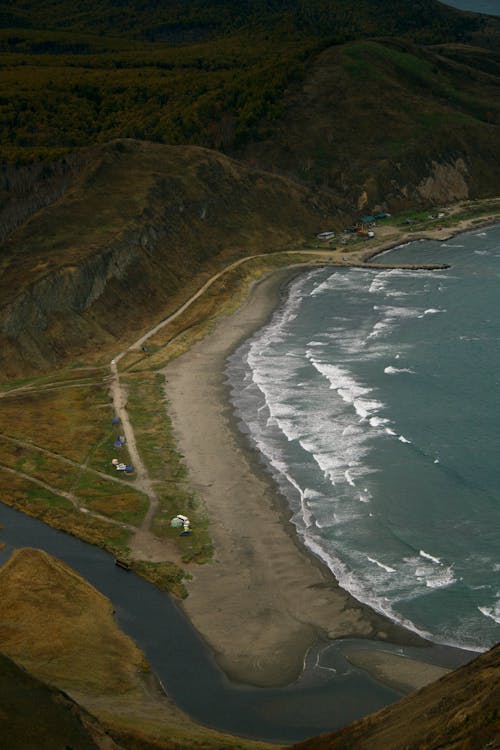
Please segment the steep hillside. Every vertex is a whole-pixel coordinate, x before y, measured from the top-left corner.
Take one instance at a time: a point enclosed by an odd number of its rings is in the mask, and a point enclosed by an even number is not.
[[[89,714],[64,693],[41,682],[19,667],[4,655],[0,654],[0,729],[3,746],[12,750],[24,750],[35,747],[39,750],[51,750],[72,747],[82,750],[123,750],[99,724],[96,719]]]
[[[500,149],[500,56],[481,49],[456,45],[424,48],[401,42],[378,40],[329,47],[310,64],[302,81],[290,86],[285,96],[285,112],[280,120],[269,123],[268,139],[247,145],[238,155],[265,169],[273,168],[329,190],[354,209],[371,211],[376,204],[396,210],[409,205],[429,205],[497,192],[500,184],[500,166],[495,156]]]
[[[111,602],[63,562],[40,550],[19,548],[0,570],[0,590],[3,606],[0,615],[0,650],[10,658],[0,655],[0,746],[6,750],[122,750],[174,750],[197,747],[201,750],[270,750],[268,744],[224,735],[196,724],[165,695],[152,674],[143,654],[131,639],[120,630],[115,622]],[[30,672],[23,672],[19,664]]]
[[[293,746],[295,750],[435,750],[491,750],[500,747],[500,644],[468,664],[415,693],[379,712],[354,723],[336,732],[318,737]]]
[[[0,270],[0,372],[7,374],[58,363],[61,359],[110,347],[123,335],[141,331],[147,321],[160,317],[178,304],[174,294],[195,281],[196,275],[242,255],[282,248],[337,220],[334,202],[288,180],[248,168],[217,153],[193,147],[172,147],[121,140],[94,152],[81,175],[58,201],[38,212],[12,235],[3,248]]]

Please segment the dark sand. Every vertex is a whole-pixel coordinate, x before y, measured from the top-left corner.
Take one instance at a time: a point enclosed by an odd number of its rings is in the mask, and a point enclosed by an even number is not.
[[[214,332],[165,368],[166,390],[178,445],[185,458],[193,488],[205,504],[210,521],[215,553],[213,563],[191,569],[194,578],[188,585],[189,595],[183,606],[190,619],[214,650],[218,663],[230,678],[249,684],[268,686],[288,684],[301,673],[307,651],[321,634],[333,639],[348,636],[366,637],[409,645],[426,644],[418,636],[398,626],[357,601],[339,586],[331,572],[301,545],[290,522],[285,501],[248,442],[235,423],[223,372],[227,355],[245,338],[264,324],[279,303],[281,289],[298,271],[290,269],[273,273],[254,285],[248,299],[236,313],[220,320]],[[420,687],[426,669],[429,682],[436,677],[431,665],[414,661],[414,688]],[[410,663],[405,660],[405,685],[412,687]],[[381,654],[373,673],[383,678],[384,671],[380,666]]]

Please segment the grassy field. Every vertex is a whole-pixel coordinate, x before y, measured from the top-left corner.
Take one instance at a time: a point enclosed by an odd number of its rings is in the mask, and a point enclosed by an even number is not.
[[[108,385],[108,369],[80,363],[52,372],[4,383],[3,396],[0,400],[0,488],[4,502],[128,559],[136,572],[181,597],[187,595],[181,580],[188,574],[173,563],[138,562],[130,558],[131,534],[143,521],[148,505],[147,497],[134,487],[134,474],[127,478],[115,470],[111,460],[130,461],[126,444],[117,448],[114,443],[123,429],[111,422],[114,412]],[[159,370],[210,331],[218,316],[228,314],[239,304],[252,281],[273,270],[290,264],[290,255],[278,253],[252,260],[224,275],[182,316],[148,340],[147,351],[130,352],[119,364],[128,396],[127,409],[135,431],[139,452],[146,466],[160,504],[151,529],[157,537],[178,545],[180,556],[186,565],[203,563],[211,558],[212,550],[209,525],[202,499],[195,496],[189,486],[186,469],[175,444],[164,388],[164,377]],[[180,541],[169,520],[179,512],[190,517],[195,533]],[[207,279],[206,275],[192,281],[185,294]],[[293,261],[313,262],[309,256],[293,255]]]

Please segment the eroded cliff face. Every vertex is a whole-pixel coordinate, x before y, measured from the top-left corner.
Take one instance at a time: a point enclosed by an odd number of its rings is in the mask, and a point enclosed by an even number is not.
[[[1,333],[4,340],[5,355],[0,363],[0,368],[7,374],[14,374],[19,371],[29,371],[33,367],[55,366],[68,351],[85,353],[92,344],[101,345],[107,341],[113,341],[121,326],[113,324],[113,318],[100,321],[87,314],[105,293],[112,281],[120,283],[127,275],[132,264],[138,261],[140,246],[135,236],[126,236],[116,247],[83,259],[80,263],[53,270],[20,292],[11,304],[2,311]]]
[[[416,192],[425,200],[439,204],[467,199],[469,195],[469,187],[467,182],[468,172],[467,166],[462,158],[457,158],[453,163],[438,163],[432,160],[432,170],[429,175],[418,183],[416,187]]]
[[[433,159],[414,166],[413,170],[404,170],[401,165],[394,165],[392,173],[388,169],[368,178],[358,190],[357,205],[358,211],[368,211],[380,208],[397,212],[408,208],[441,206],[468,199],[475,192],[473,179],[464,158],[444,155],[442,162]]]
[[[173,309],[175,295],[200,272],[210,273],[239,256],[271,251],[289,246],[300,247],[305,237],[327,228],[340,228],[362,213],[443,204],[472,196],[478,193],[477,175],[479,158],[474,165],[457,153],[445,153],[442,158],[405,164],[382,160],[375,172],[353,168],[342,177],[340,186],[315,189],[286,178],[250,167],[213,151],[195,147],[175,147],[123,139],[79,155],[80,168],[75,170],[65,189],[47,205],[28,217],[3,245],[0,268],[0,374],[11,377],[44,367],[52,367],[68,359],[111,353],[119,341],[131,341]]]
[[[171,147],[121,140],[102,149],[96,162],[57,202],[36,214],[4,244],[5,256],[0,275],[3,302],[0,306],[0,372],[11,377],[35,368],[52,367],[67,358],[109,349],[121,339],[128,341],[167,312],[176,293],[199,271],[212,269],[240,255],[273,250],[300,240],[336,218],[333,200],[284,179],[250,169],[215,152],[189,147]]]

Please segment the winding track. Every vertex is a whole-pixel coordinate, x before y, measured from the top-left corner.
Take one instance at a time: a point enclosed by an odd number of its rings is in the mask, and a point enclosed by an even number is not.
[[[131,461],[136,471],[135,477],[124,480],[88,467],[87,462],[79,463],[40,446],[4,435],[0,438],[55,458],[82,470],[89,471],[100,478],[130,487],[144,493],[148,499],[148,509],[139,528],[102,515],[82,506],[75,494],[51,486],[16,469],[0,464],[0,470],[16,475],[70,501],[76,509],[111,524],[127,528],[134,534],[131,545],[132,556],[153,560],[173,560],[180,563],[179,553],[172,540],[158,540],[151,532],[152,522],[158,510],[159,502],[151,479],[138,450],[134,430],[127,411],[127,388],[121,383],[118,363],[128,352],[140,349],[144,343],[164,327],[178,318],[212,286],[216,281],[236,268],[254,259],[271,257],[272,253],[259,253],[235,261],[213,275],[173,313],[162,320],[114,357],[110,363],[110,390],[116,416],[120,419]],[[444,232],[428,231],[420,233],[396,230],[388,227],[381,230],[375,243],[367,242],[363,248],[354,251],[342,246],[337,249],[294,250],[280,251],[280,255],[288,255],[291,261],[289,267],[311,265],[303,261],[292,263],[293,256],[307,256],[326,265],[349,267],[392,268],[403,266],[395,264],[374,263],[371,258],[383,251],[405,242],[425,238],[448,239],[458,231],[464,231],[468,226],[460,226]],[[0,399],[17,395],[21,392],[35,392],[58,389],[89,387],[88,378],[83,377],[67,382],[50,382],[38,385],[28,384],[0,393]],[[487,221],[499,220],[497,214],[482,218]],[[405,263],[404,268],[418,268]]]
[[[115,413],[120,420],[132,463],[135,468],[137,478],[136,487],[146,494],[149,500],[149,508],[131,544],[131,552],[137,555],[144,547],[145,538],[151,538],[151,525],[159,506],[159,501],[146,467],[139,453],[133,427],[130,421],[126,406],[127,402],[126,387],[121,383],[118,364],[127,353],[138,350],[153,336],[164,327],[178,318],[212,286],[218,279],[251,260],[271,257],[271,253],[261,253],[242,258],[230,264],[212,276],[184,303],[173,313],[162,320],[112,359],[110,363],[111,378],[110,387]],[[322,250],[299,250],[281,251],[279,255],[300,256],[309,256],[326,264],[347,267],[356,266],[380,268],[390,268],[396,266],[377,264],[369,262],[373,255],[396,243],[393,235],[390,240],[369,249],[365,246],[362,250],[350,251],[347,257],[345,248]],[[396,238],[398,244],[410,238],[417,239],[413,234],[403,233]],[[303,262],[291,263],[289,267],[311,265]]]

